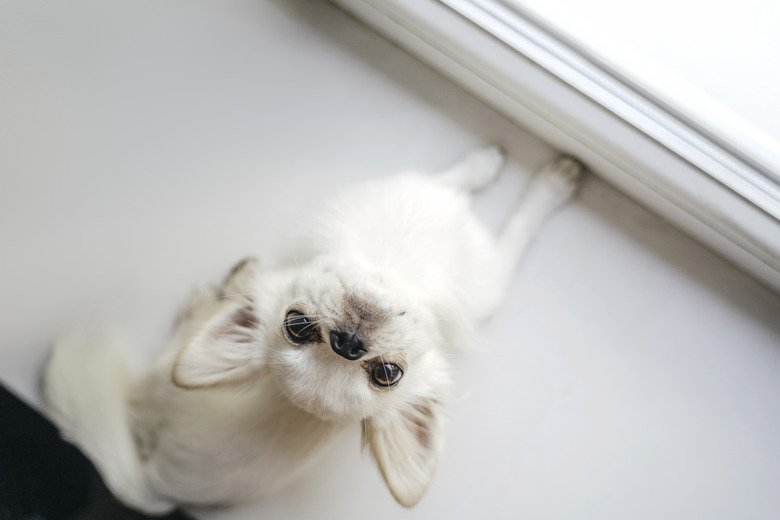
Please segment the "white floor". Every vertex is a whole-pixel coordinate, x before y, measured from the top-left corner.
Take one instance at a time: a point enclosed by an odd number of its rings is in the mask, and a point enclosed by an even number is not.
[[[344,184],[411,166],[441,168],[472,148],[497,141],[510,149],[512,162],[501,182],[478,202],[478,212],[497,227],[530,172],[555,152],[326,3],[298,0],[216,0],[104,2],[79,0],[65,4],[52,1],[0,3],[0,302],[0,380],[35,403],[38,373],[52,338],[62,330],[112,321],[126,328],[137,340],[139,360],[161,345],[179,302],[194,284],[220,277],[233,261],[251,252],[271,259],[286,241],[288,229]],[[449,408],[449,442],[430,492],[414,510],[405,511],[393,501],[369,459],[360,457],[357,427],[307,478],[278,497],[238,508],[196,512],[201,519],[336,518],[775,519],[780,510],[780,299],[593,177],[576,200],[548,226],[520,268],[508,302],[485,328],[485,349],[454,361],[459,397]]]

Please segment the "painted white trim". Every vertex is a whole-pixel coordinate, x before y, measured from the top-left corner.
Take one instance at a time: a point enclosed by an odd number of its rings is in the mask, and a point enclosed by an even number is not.
[[[780,293],[780,190],[755,164],[691,129],[687,129],[718,153],[708,155],[706,149],[686,146],[693,135],[671,135],[677,142],[671,147],[637,127],[633,118],[622,118],[610,110],[619,102],[624,108],[635,109],[634,99],[605,99],[600,102],[586,95],[595,85],[583,85],[586,78],[564,71],[564,79],[542,63],[546,49],[530,46],[524,51],[495,35],[512,27],[499,19],[478,24],[454,8],[477,9],[486,2],[451,0],[332,0],[490,105],[557,148],[580,158],[597,174],[687,232]],[[578,67],[588,66],[587,59],[577,56],[574,49],[566,48],[569,60],[575,60]],[[647,99],[641,101],[650,103],[650,109],[677,120]],[[741,168],[738,175],[729,177],[735,164]],[[633,116],[647,116],[646,112],[633,110]],[[669,127],[660,126],[654,129],[669,132]],[[516,30],[512,38],[524,38]],[[610,94],[608,88],[599,94]]]
[[[745,0],[745,4],[731,10],[725,2],[710,3],[707,11],[707,0],[658,0],[647,10],[626,8],[620,0],[592,0],[586,3],[575,0],[497,0],[503,5],[547,30],[631,86],[647,94],[658,104],[700,129],[726,143],[774,176],[775,182],[780,182],[780,142],[770,136],[775,125],[771,122],[774,98],[765,95],[773,85],[780,85],[780,77],[775,78],[771,67],[750,67],[746,62],[762,61],[769,63],[780,47],[771,41],[772,20],[780,21],[780,10],[773,14],[769,4],[776,0]],[[750,25],[750,9],[762,15]],[[763,115],[755,114],[757,104],[764,105]],[[723,24],[730,20],[734,22],[728,31]],[[634,12],[647,16],[643,23]],[[719,68],[719,81],[712,75]],[[761,82],[748,90],[750,83]],[[687,19],[688,31],[682,30]],[[686,62],[690,70],[682,69]],[[780,138],[780,130],[774,134]]]
[[[623,78],[618,78],[614,72],[605,70],[596,62],[534,21],[518,12],[516,7],[507,7],[496,0],[440,0],[445,4],[574,88],[645,134],[704,171],[776,218],[780,220],[780,185],[776,184],[780,177],[767,167],[721,141],[701,128],[695,128],[692,123],[665,106]]]

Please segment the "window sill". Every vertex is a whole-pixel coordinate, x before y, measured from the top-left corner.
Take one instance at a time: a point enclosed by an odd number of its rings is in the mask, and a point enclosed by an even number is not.
[[[502,18],[501,2],[462,0],[332,0],[511,119],[564,152],[577,156],[595,173],[691,235],[768,286],[780,293],[780,190],[775,173],[689,127],[665,109],[619,81],[611,86],[605,72],[526,18]]]

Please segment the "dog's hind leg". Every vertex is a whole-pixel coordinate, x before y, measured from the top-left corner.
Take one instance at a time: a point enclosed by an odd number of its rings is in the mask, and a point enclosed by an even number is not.
[[[499,147],[489,147],[471,153],[447,170],[435,177],[442,183],[459,191],[472,192],[480,190],[491,184],[497,177],[505,161],[505,153]]]

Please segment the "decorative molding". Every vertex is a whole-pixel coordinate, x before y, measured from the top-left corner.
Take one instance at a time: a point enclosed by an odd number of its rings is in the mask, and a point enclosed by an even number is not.
[[[776,174],[681,118],[642,91],[615,76],[529,18],[495,0],[331,0],[520,125],[565,152],[576,156],[588,165],[592,171],[780,293],[780,186]]]

